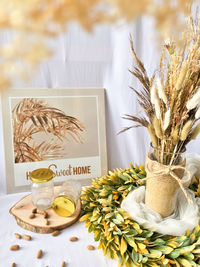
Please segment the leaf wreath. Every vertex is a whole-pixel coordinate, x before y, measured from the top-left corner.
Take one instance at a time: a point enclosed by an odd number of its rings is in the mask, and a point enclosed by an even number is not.
[[[159,267],[179,267],[183,266],[187,267],[196,266],[200,266],[200,227],[198,224],[192,231],[188,231],[182,236],[177,236],[164,235],[143,227],[130,218],[129,214],[120,208],[121,201],[126,197],[129,192],[135,189],[139,186],[138,180],[144,178],[146,174],[143,166],[132,166],[127,169],[117,169],[105,176],[93,180],[92,186],[86,188],[81,197],[82,203],[82,207],[84,214],[79,221],[86,221],[85,224],[89,232],[93,232],[95,241],[99,241],[98,248],[103,250],[104,255],[108,254],[110,258],[114,258],[120,261],[122,265],[129,267],[148,267],[152,266]],[[190,188],[195,192],[196,196],[200,196],[200,180],[198,177]]]

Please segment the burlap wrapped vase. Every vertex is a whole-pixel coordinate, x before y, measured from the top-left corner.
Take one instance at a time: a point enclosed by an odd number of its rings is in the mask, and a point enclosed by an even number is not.
[[[182,179],[184,172],[184,168],[181,167],[185,167],[185,160],[180,163],[179,167],[175,167],[173,170],[173,166],[164,165],[156,161],[151,159],[149,155],[147,155],[145,164],[146,174],[147,172],[146,183],[145,204],[155,211],[159,213],[163,217],[167,217],[173,213],[176,203],[177,190],[180,186],[177,180],[178,179]],[[175,178],[174,178],[176,175],[176,179]]]

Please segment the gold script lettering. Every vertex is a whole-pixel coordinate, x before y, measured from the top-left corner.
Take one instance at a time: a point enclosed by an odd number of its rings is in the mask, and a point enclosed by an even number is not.
[[[57,170],[57,165],[55,164],[50,164],[48,168],[52,170],[55,174],[55,176],[70,176],[72,175],[72,171],[71,171],[72,169],[72,165],[71,167],[70,163],[67,169],[63,169]]]

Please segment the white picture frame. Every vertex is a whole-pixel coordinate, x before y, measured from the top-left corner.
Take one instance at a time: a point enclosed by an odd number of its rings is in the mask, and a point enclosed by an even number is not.
[[[106,140],[105,117],[105,110],[104,89],[100,88],[46,89],[13,89],[2,93],[1,98],[3,137],[5,156],[6,189],[8,193],[13,193],[26,191],[30,191],[30,182],[29,175],[31,171],[38,168],[51,168],[57,176],[54,178],[55,184],[60,184],[69,179],[79,180],[84,185],[91,183],[91,178],[99,177],[107,173],[107,159]]]

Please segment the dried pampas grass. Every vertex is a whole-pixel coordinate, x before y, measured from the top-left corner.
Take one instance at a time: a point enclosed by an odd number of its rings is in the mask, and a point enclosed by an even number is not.
[[[200,132],[200,122],[193,130],[190,137],[190,140],[192,140],[196,139],[197,136]]]
[[[161,127],[160,120],[155,116],[153,120],[153,125],[155,132],[156,136],[161,139],[163,138],[163,135]]]
[[[170,111],[170,107],[166,112],[164,116],[164,121],[163,130],[165,131],[167,129],[170,124],[170,117],[171,115]]]
[[[197,121],[200,117],[200,108],[198,108],[197,112],[195,114],[195,118]]]
[[[186,105],[188,110],[191,110],[197,107],[197,106],[200,102],[200,88],[198,88],[198,90],[193,96],[187,103],[187,105]]]
[[[181,131],[180,138],[181,141],[185,141],[188,135],[192,128],[193,122],[194,121],[190,120],[186,122]]]

